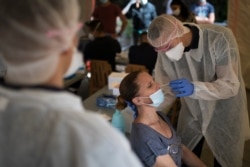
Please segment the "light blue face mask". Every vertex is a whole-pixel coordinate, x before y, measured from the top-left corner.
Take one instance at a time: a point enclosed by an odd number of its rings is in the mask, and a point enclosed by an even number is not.
[[[151,104],[146,104],[145,102],[145,104],[156,108],[160,106],[161,102],[162,104],[165,98],[163,91],[160,89],[158,90],[152,94],[148,97],[139,97],[142,98],[150,98],[152,102]]]

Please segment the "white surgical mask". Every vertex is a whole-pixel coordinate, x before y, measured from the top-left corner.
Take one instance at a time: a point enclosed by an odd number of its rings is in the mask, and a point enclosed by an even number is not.
[[[68,78],[75,74],[79,69],[83,68],[83,57],[82,53],[77,50],[77,48],[74,48],[74,50],[72,58],[70,65],[68,69],[64,75],[64,78]]]
[[[180,8],[176,8],[178,9],[173,10],[173,15],[175,16],[179,16],[181,11],[180,12]]]
[[[182,42],[181,42],[173,48],[165,52],[165,55],[172,61],[176,61],[180,60],[183,55],[183,54],[185,47],[184,47]]]
[[[158,90],[152,94],[148,97],[139,97],[142,98],[150,98],[152,102],[151,104],[145,104],[153,107],[157,107],[156,108],[160,106],[160,105],[164,100],[165,98],[162,90],[160,89]]]

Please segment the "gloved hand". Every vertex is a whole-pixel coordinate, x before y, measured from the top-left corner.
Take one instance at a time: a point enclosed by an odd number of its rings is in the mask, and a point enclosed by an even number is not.
[[[193,82],[192,84],[189,80],[185,79],[176,79],[178,80],[171,81],[169,85],[174,93],[176,94],[176,97],[183,97],[192,95],[194,90],[194,87]]]

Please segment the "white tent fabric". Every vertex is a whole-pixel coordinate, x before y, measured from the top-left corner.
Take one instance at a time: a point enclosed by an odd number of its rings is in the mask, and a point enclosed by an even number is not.
[[[228,25],[229,27],[233,32],[235,36],[239,46],[240,54],[241,58],[242,72],[245,83],[246,89],[250,89],[250,39],[250,32],[249,34],[250,28],[250,21],[249,23],[250,14],[249,9],[250,11],[250,1],[248,0],[229,0],[228,3]]]

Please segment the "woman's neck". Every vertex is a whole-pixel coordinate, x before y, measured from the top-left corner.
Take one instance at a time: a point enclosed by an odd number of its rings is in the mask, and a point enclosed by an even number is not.
[[[138,117],[136,118],[134,122],[137,123],[142,123],[147,125],[151,125],[159,122],[160,119],[155,108],[147,106],[145,106],[141,108],[138,108]]]

